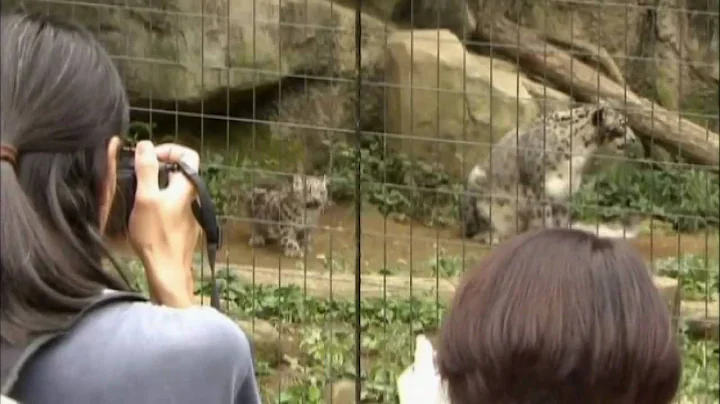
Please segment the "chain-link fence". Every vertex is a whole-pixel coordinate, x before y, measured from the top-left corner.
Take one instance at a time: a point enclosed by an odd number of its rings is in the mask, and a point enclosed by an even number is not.
[[[558,216],[525,200],[526,214],[517,213],[523,191],[535,186],[532,175],[548,174],[548,163],[558,172],[544,187],[563,202],[564,215],[608,232],[627,233],[655,271],[656,282],[676,315],[685,359],[679,403],[718,403],[718,264],[720,194],[718,174],[719,3],[715,0],[324,0],[20,0],[7,2],[77,20],[92,30],[110,50],[124,78],[133,106],[131,137],[185,143],[202,152],[204,174],[224,221],[224,246],[219,257],[218,274],[223,280],[223,308],[253,336],[257,351],[257,371],[265,401],[275,403],[365,402],[397,403],[396,378],[411,361],[416,334],[434,334],[459,274],[481,257],[496,239],[554,221]],[[583,125],[582,105],[592,111],[605,105],[604,124],[629,126],[639,142],[606,141],[559,148],[573,125]],[[524,153],[527,176],[502,176],[514,160],[492,147],[512,144],[541,151]],[[515,214],[507,214],[502,204],[472,192],[481,189],[515,196]],[[207,303],[208,290],[200,252],[198,256],[198,298]],[[557,161],[569,161],[581,168],[558,169]]]

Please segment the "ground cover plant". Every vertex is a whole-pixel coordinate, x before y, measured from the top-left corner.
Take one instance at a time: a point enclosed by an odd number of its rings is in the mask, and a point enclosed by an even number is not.
[[[307,296],[301,288],[243,284],[229,272],[219,274],[224,281],[225,311],[236,320],[263,320],[272,324],[296,344],[293,352],[282,357],[257,357],[256,371],[261,383],[265,403],[298,403],[317,404],[326,402],[326,388],[336,381],[355,378],[355,302],[350,299],[319,298]],[[364,299],[361,303],[361,373],[363,403],[397,403],[396,379],[411,362],[415,336],[422,332],[432,336],[440,323],[445,307],[431,296],[419,296],[412,299]],[[720,396],[718,355],[720,347],[717,340],[692,338],[686,331],[686,327],[681,323],[678,331],[683,357],[683,377],[678,403],[717,403]],[[690,255],[675,259],[663,259],[656,262],[655,267],[660,274],[678,279],[687,300],[706,300],[713,304],[718,305],[719,262],[695,255]],[[445,259],[437,276],[455,276],[461,270],[448,268],[459,264],[461,260]],[[197,294],[207,294],[210,286],[200,281]],[[138,263],[132,263],[133,272],[137,274],[139,270]],[[140,280],[137,287],[146,289]]]

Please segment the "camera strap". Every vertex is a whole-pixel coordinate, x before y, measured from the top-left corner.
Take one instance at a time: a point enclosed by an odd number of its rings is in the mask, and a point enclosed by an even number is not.
[[[222,239],[222,233],[218,220],[215,206],[210,193],[204,181],[201,177],[198,170],[194,169],[181,160],[174,164],[180,172],[184,174],[188,180],[192,183],[196,190],[197,194],[197,199],[192,205],[193,214],[203,230],[205,237],[208,261],[211,273],[211,281],[212,285],[211,302],[212,307],[220,311],[220,286],[216,276],[215,268],[217,252],[221,247]]]

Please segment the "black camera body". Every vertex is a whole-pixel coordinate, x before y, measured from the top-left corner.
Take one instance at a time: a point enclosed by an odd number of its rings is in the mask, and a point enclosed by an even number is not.
[[[117,169],[117,187],[105,232],[111,238],[127,235],[129,221],[135,200],[137,185],[137,179],[135,167],[135,147],[122,147],[118,156]],[[197,194],[197,198],[192,204],[192,210],[193,214],[205,233],[207,243],[219,248],[221,241],[221,233],[214,203],[204,181],[200,176],[198,171],[182,161],[175,163],[159,163],[159,189],[165,189],[169,182],[169,173],[174,172],[182,173],[193,185]]]
[[[137,178],[135,168],[135,149],[132,147],[120,147],[117,163],[117,184],[116,191],[105,232],[111,238],[127,236],[127,227],[134,204],[137,185]],[[172,164],[160,163],[159,172],[159,187],[162,189],[168,186],[169,180],[169,173],[172,171],[177,171],[177,166]]]

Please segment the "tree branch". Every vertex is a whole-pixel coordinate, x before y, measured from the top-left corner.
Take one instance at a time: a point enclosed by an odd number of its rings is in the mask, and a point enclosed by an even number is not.
[[[608,100],[613,106],[626,112],[628,116],[630,125],[637,134],[646,139],[654,139],[656,143],[671,149],[678,150],[683,157],[690,162],[717,167],[720,163],[720,141],[717,134],[689,121],[651,101],[638,95],[555,46],[548,44],[533,31],[503,18],[489,19],[479,15],[477,35],[494,44],[497,51],[518,59],[525,69],[546,78],[559,89],[584,102],[595,102],[600,98]],[[547,49],[548,53],[540,52],[541,49]]]

